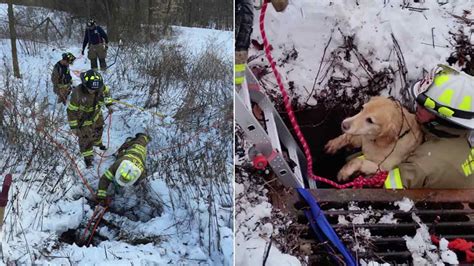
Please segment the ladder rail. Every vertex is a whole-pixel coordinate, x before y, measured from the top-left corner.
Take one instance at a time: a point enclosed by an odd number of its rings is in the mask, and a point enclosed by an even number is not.
[[[244,83],[236,88],[235,99],[235,119],[237,124],[241,127],[249,141],[253,144],[255,149],[266,157],[270,165],[282,183],[286,186],[297,188],[316,188],[316,182],[308,178],[306,162],[305,156],[301,149],[272,103],[260,86],[257,80],[248,67],[246,69],[246,79]],[[253,114],[251,104],[252,102],[258,105],[265,115],[265,129]],[[287,158],[294,162],[293,169],[288,163]],[[285,150],[288,154],[283,154]]]

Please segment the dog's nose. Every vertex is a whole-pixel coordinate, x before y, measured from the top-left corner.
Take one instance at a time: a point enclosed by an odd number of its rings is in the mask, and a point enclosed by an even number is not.
[[[350,128],[350,122],[348,121],[343,121],[341,125],[342,130],[345,131],[349,130]]]

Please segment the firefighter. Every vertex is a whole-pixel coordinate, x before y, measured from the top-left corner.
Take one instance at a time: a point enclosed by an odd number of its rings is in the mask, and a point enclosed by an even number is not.
[[[95,20],[91,19],[87,22],[87,27],[85,31],[82,50],[81,54],[84,55],[84,51],[87,45],[89,45],[88,50],[88,58],[91,62],[91,69],[97,70],[97,59],[99,59],[100,69],[105,71],[107,67],[105,59],[107,55],[108,45],[108,37],[105,31],[100,26],[96,25]]]
[[[455,189],[474,188],[474,143],[470,133],[474,128],[474,107],[473,103],[474,95],[474,78],[462,72],[457,71],[447,66],[440,65],[442,71],[434,71],[431,76],[415,84],[413,88],[413,94],[417,103],[417,120],[422,124],[425,135],[425,141],[406,160],[390,171],[385,183],[385,187],[393,189],[412,188],[432,188]]]
[[[251,36],[254,17],[253,12],[253,0],[236,0],[235,5],[235,24],[236,28],[235,33],[235,80],[234,79],[235,85],[240,86],[244,80],[245,68],[247,61],[248,55],[248,51],[250,44],[250,40]],[[285,10],[288,4],[288,0],[272,0],[271,2],[273,6],[277,12],[281,12]]]
[[[67,98],[71,92],[72,80],[70,73],[69,65],[73,64],[73,63],[76,58],[72,53],[68,52],[62,54],[62,59],[55,64],[53,68],[53,71],[51,76],[51,80],[53,84],[53,88],[54,92],[58,97],[57,102],[66,105]]]
[[[102,76],[96,70],[90,70],[80,75],[81,83],[73,89],[67,110],[67,114],[70,127],[74,134],[78,137],[79,145],[81,153],[84,158],[87,167],[92,166],[93,156],[93,147],[96,146],[105,151],[106,149],[102,142],[102,136],[104,124],[102,111],[101,107],[107,106],[109,115],[113,113],[112,104],[112,100],[109,87],[104,85]]]
[[[101,177],[99,183],[97,195],[98,200],[102,205],[106,204],[107,190],[110,184],[113,183],[121,187],[127,187],[133,185],[137,180],[146,176],[145,164],[147,148],[146,149],[147,144],[151,141],[151,137],[143,133],[137,133],[134,138],[128,138],[115,154],[117,159]]]

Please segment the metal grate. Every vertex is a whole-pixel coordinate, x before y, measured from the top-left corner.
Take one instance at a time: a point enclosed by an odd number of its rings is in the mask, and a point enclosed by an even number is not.
[[[451,240],[457,238],[463,238],[469,241],[474,241],[474,190],[400,190],[392,191],[381,189],[342,190],[330,189],[312,190],[313,196],[317,199],[325,213],[328,220],[347,246],[351,248],[360,243],[354,243],[358,241],[353,237],[347,237],[356,231],[365,229],[370,231],[370,239],[358,239],[359,242],[364,241],[364,251],[353,252],[359,259],[361,258],[394,264],[406,263],[411,265],[411,254],[407,249],[404,235],[413,237],[416,233],[416,229],[420,226],[412,219],[412,213],[416,214],[421,220],[439,236]],[[399,221],[395,224],[386,224],[378,223],[377,219],[369,219],[360,224],[339,224],[338,219],[339,215],[348,216],[359,215],[366,212],[370,209],[370,217],[381,217],[390,213]],[[313,253],[310,257],[310,265],[320,264],[327,260],[323,255],[322,244],[315,244],[312,249]],[[415,202],[414,208],[407,212],[401,210],[392,203],[402,200],[405,196]],[[355,201],[360,210],[349,208]],[[463,254],[457,254],[460,262],[464,260]],[[306,235],[306,238],[311,238],[311,235]]]

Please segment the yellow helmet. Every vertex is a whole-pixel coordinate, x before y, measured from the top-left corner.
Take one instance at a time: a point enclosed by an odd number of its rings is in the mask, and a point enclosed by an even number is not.
[[[444,65],[438,65],[438,67],[431,72],[431,74],[415,84],[413,88],[413,93],[417,102],[438,116],[467,128],[474,129],[474,77]]]
[[[139,167],[138,167],[132,162],[128,160],[123,160],[125,161],[122,161],[117,170],[115,174],[115,179],[116,183],[123,187],[133,185],[138,179],[141,175],[142,172]]]

